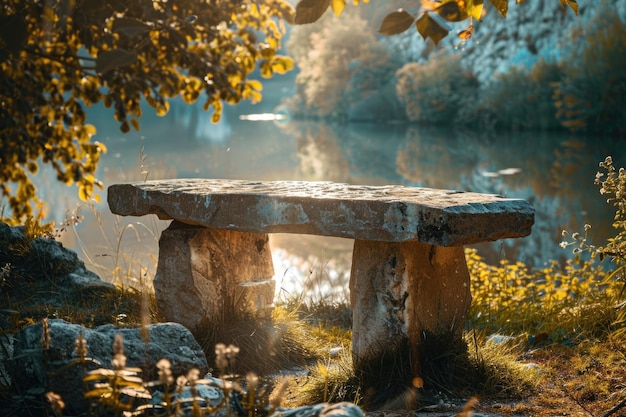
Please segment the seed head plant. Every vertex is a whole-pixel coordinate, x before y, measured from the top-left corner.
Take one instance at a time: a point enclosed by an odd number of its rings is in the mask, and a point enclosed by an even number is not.
[[[614,236],[608,238],[606,244],[601,246],[596,246],[588,243],[588,231],[592,228],[588,223],[584,227],[584,236],[577,232],[570,235],[565,229],[562,234],[564,238],[560,245],[563,249],[574,245],[573,252],[577,257],[583,252],[589,252],[592,259],[597,258],[601,261],[608,257],[615,263],[616,267],[612,272],[607,274],[601,284],[614,287],[615,282],[621,282],[621,288],[618,294],[618,298],[622,298],[626,285],[626,171],[623,167],[618,169],[614,167],[612,157],[608,155],[604,161],[599,162],[599,166],[604,172],[597,171],[594,184],[600,186],[599,193],[606,198],[606,202],[615,208],[615,213],[612,225],[616,232]],[[618,337],[623,336],[626,331],[626,302],[621,302],[617,307],[617,317],[614,323],[615,330],[612,335]]]

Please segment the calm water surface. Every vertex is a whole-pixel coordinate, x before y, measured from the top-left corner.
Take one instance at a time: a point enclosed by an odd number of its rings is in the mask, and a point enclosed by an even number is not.
[[[108,151],[102,158],[99,177],[107,186],[114,183],[150,179],[193,177],[262,180],[326,180],[368,185],[399,184],[492,193],[527,199],[536,208],[536,222],[529,237],[478,246],[479,253],[493,263],[502,258],[521,261],[540,267],[551,259],[563,260],[570,255],[558,246],[563,228],[582,231],[584,223],[593,224],[590,239],[600,244],[611,232],[612,210],[600,196],[593,180],[600,160],[611,154],[617,166],[626,166],[626,153],[622,142],[605,138],[531,132],[486,135],[469,131],[387,124],[360,124],[335,126],[319,123],[239,121],[240,113],[259,111],[244,107],[230,108],[220,125],[213,125],[199,107],[189,107],[173,105],[173,111],[165,118],[143,117],[141,132],[122,136],[110,114],[99,110],[92,118],[98,129],[96,139],[107,145]],[[106,280],[117,265],[117,275],[151,278],[156,260],[158,234],[168,224],[149,217],[124,219],[110,215],[106,203],[106,192],[102,192],[96,215],[87,206],[80,209],[85,219],[77,228],[77,234],[67,234],[63,243],[78,250],[97,273]],[[319,276],[343,286],[350,259],[351,242],[347,240],[278,235],[272,236],[277,258],[277,279],[304,282]],[[50,218],[59,221],[67,210],[76,207],[75,189],[62,186],[45,177],[39,180],[45,200],[61,202],[50,208]]]

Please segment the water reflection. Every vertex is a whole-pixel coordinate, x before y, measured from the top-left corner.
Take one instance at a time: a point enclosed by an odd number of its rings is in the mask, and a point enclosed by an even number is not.
[[[209,115],[173,111],[174,119],[143,120],[141,132],[122,137],[115,128],[99,128],[97,139],[108,145],[109,153],[103,157],[99,175],[106,185],[119,182],[142,180],[147,175],[148,179],[194,177],[266,180],[325,180],[358,184],[398,184],[494,193],[528,199],[536,208],[536,222],[530,237],[480,246],[479,252],[495,263],[502,257],[539,266],[551,259],[563,259],[567,254],[558,246],[561,229],[580,230],[586,222],[593,225],[591,239],[599,243],[611,234],[612,209],[600,197],[593,183],[598,161],[611,154],[618,165],[626,165],[626,155],[620,143],[609,139],[574,137],[565,134],[522,132],[485,135],[467,130],[380,124],[330,125],[322,123],[307,123],[239,120],[239,116],[227,113],[219,126],[204,124]],[[121,226],[139,219],[115,219],[107,214],[109,209],[103,203],[97,206],[103,214],[100,219],[89,218],[79,229],[86,248],[106,256],[98,258],[104,262],[113,259],[115,248],[103,249],[99,223],[114,243]],[[286,248],[306,260],[308,253],[321,254],[329,259],[349,253],[351,242],[311,243],[306,238],[277,236],[273,245]],[[49,201],[62,201],[54,216],[59,221],[59,209],[75,205],[74,189],[63,191],[70,197],[58,199],[60,185],[48,180],[44,197]],[[127,250],[136,260],[141,252],[156,254],[156,242],[148,236]],[[164,222],[141,219],[145,223],[150,223],[157,236]],[[121,243],[131,245],[131,232]],[[149,256],[147,263],[154,264],[154,259]],[[115,268],[109,263],[104,269]]]

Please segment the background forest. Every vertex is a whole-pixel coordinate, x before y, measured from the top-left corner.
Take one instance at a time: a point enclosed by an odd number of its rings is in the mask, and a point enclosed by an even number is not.
[[[623,58],[626,54],[626,4],[616,1],[580,2],[579,16],[554,1],[528,1],[510,8],[506,20],[492,9],[489,16],[477,23],[473,38],[465,41],[450,35],[437,47],[430,41],[424,42],[414,30],[390,37],[379,36],[376,32],[385,13],[396,8],[411,8],[411,2],[395,0],[384,7],[348,7],[339,20],[328,12],[317,24],[293,27],[288,38],[287,51],[294,59],[299,70],[296,81],[297,89],[295,96],[284,101],[286,110],[297,117],[356,121],[377,120],[405,120],[427,124],[449,124],[484,129],[567,129],[624,136],[626,75]]]

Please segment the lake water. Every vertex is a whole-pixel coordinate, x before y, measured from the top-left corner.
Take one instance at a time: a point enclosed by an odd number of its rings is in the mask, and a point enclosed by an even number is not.
[[[108,151],[102,158],[99,176],[106,186],[114,183],[180,177],[226,178],[257,180],[326,180],[368,185],[398,184],[494,193],[527,199],[536,208],[536,222],[529,237],[478,246],[479,253],[492,263],[504,258],[540,267],[551,259],[563,260],[572,253],[558,247],[562,230],[582,231],[584,223],[591,223],[590,240],[600,244],[611,234],[612,209],[600,196],[593,182],[599,161],[609,155],[613,156],[616,166],[626,166],[626,153],[622,142],[600,137],[585,137],[560,133],[517,132],[486,135],[473,131],[391,124],[359,124],[336,126],[319,123],[306,123],[240,120],[240,115],[271,110],[266,107],[239,106],[228,109],[222,122],[216,125],[209,123],[210,116],[198,107],[175,104],[166,119],[148,115],[141,119],[142,131],[122,135],[111,115],[104,110],[95,111],[89,116],[98,129],[96,139],[107,145]],[[81,208],[85,219],[77,228],[77,234],[66,234],[63,240],[66,245],[76,249],[101,277],[109,280],[113,271],[119,276],[133,276],[136,280],[149,282],[155,271],[158,234],[168,224],[151,217],[122,219],[109,214],[105,192],[101,192],[102,203],[95,205],[96,210]],[[345,294],[350,258],[351,240],[278,235],[271,237],[276,256],[278,285],[291,293],[302,285],[315,292],[330,285]],[[76,207],[75,188],[67,188],[44,176],[38,179],[43,198],[56,203],[50,207],[50,218],[59,222],[67,209]]]

